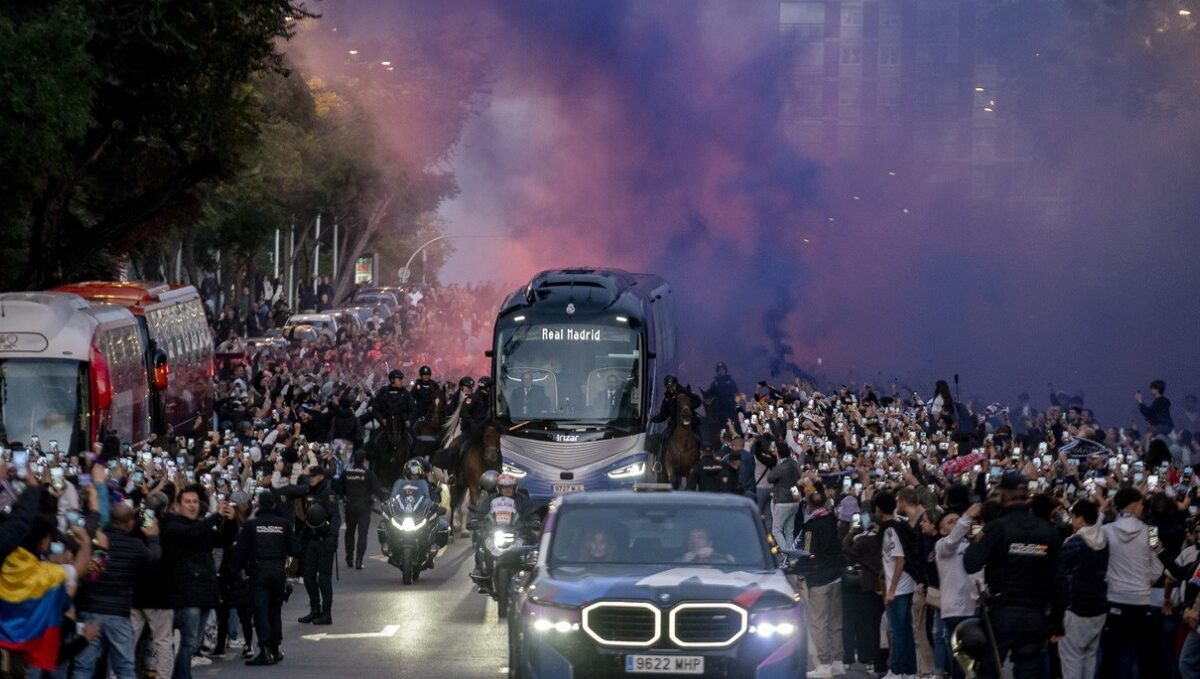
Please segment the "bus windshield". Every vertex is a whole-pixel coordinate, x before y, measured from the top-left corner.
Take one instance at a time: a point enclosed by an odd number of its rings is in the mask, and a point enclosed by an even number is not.
[[[495,353],[497,370],[497,412],[501,420],[511,424],[525,421],[597,423],[631,428],[642,422],[643,398],[641,380],[643,351],[641,333],[626,326],[575,324],[531,324],[500,330]]]
[[[57,441],[63,450],[76,450],[72,436],[78,429],[81,384],[86,387],[86,374],[80,361],[53,359],[0,359],[0,416],[8,441],[29,443],[32,435],[39,436],[44,446],[51,440]]]

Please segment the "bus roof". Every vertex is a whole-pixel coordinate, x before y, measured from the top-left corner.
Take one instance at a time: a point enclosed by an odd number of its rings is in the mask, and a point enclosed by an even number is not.
[[[143,315],[146,309],[160,304],[180,302],[200,297],[194,287],[147,281],[87,281],[56,287],[56,291],[73,293],[89,300],[114,304],[126,307],[136,315]]]
[[[129,310],[122,307],[103,304],[90,304],[77,294],[50,292],[0,293],[0,357],[41,357],[54,358],[67,357],[86,361],[95,329],[99,325],[115,325],[136,323]]]
[[[669,294],[669,289],[664,280],[655,275],[631,273],[621,269],[580,267],[546,270],[534,275],[526,285],[510,294],[501,306],[500,315],[519,309],[532,307],[540,303],[558,304],[560,300],[570,299],[579,302],[583,300],[608,308],[623,309],[632,312],[641,308],[642,300],[651,301],[665,292]]]

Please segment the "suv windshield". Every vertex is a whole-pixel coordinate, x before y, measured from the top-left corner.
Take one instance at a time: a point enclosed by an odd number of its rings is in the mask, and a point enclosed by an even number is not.
[[[548,562],[550,566],[573,566],[603,564],[698,565],[764,570],[773,568],[774,564],[762,533],[750,512],[734,508],[710,508],[691,506],[628,506],[581,505],[563,507],[557,512]]]

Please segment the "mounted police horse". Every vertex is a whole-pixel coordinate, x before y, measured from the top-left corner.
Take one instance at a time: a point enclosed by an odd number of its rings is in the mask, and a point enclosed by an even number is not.
[[[700,447],[693,433],[693,422],[696,417],[693,407],[693,396],[690,391],[681,389],[672,398],[674,402],[674,416],[670,430],[664,439],[663,448],[664,464],[668,479],[674,488],[678,489],[682,484],[699,458]]]
[[[410,457],[412,449],[412,441],[402,416],[392,415],[380,420],[368,444],[368,455],[372,469],[385,487],[390,488],[399,477],[404,464]]]
[[[446,398],[444,391],[439,388],[435,391],[435,395],[426,412],[417,414],[413,427],[413,443],[412,456],[430,458],[442,447],[443,431],[442,421]]]
[[[476,506],[480,497],[480,477],[488,470],[501,471],[500,446],[501,429],[493,419],[486,420],[475,431],[460,432],[461,404],[444,427],[444,438],[448,446],[437,451],[432,458],[433,465],[446,471],[451,493],[451,514],[452,532],[465,525],[463,501],[468,499],[468,507]],[[460,433],[466,438],[460,445],[450,445],[458,439]]]

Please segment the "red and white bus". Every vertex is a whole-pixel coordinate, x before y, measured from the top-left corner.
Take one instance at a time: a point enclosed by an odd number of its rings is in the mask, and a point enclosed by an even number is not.
[[[214,348],[201,298],[194,287],[141,281],[121,282],[90,281],[61,286],[55,290],[76,294],[95,303],[104,303],[124,306],[138,319],[143,341],[148,347],[145,365],[147,380],[151,388],[152,431],[158,434],[188,435],[192,433],[194,420],[198,416],[210,423],[213,411],[212,385]],[[165,382],[165,388],[155,389],[155,382]]]
[[[91,304],[77,295],[54,292],[0,293],[0,418],[8,441],[30,443],[30,436],[39,436],[44,442],[57,441],[61,449],[74,453],[91,447],[91,443],[112,432],[124,442],[138,443],[150,437],[150,390],[145,365],[147,350],[137,321],[127,308],[103,304]]]

